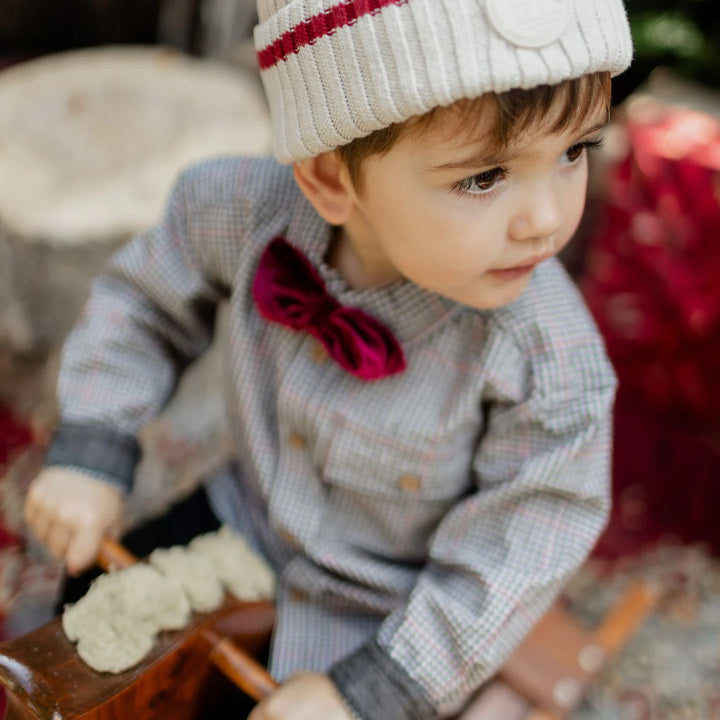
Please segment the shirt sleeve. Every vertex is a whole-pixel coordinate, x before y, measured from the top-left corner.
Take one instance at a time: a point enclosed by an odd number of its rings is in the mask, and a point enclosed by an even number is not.
[[[481,684],[495,674],[518,644],[550,606],[564,584],[586,558],[607,521],[609,506],[611,415],[616,381],[599,342],[573,352],[573,366],[567,365],[569,355],[555,363],[553,382],[536,384],[545,368],[535,368],[534,386],[522,402],[509,402],[498,388],[489,388],[486,426],[474,464],[479,489],[454,507],[443,520],[432,539],[429,559],[406,604],[388,617],[375,638],[333,666],[329,674],[357,716],[365,720],[423,720],[458,711]]]
[[[112,258],[105,273],[96,280],[83,315],[64,347],[58,384],[61,421],[46,459],[46,465],[68,466],[104,480],[124,490],[129,490],[139,457],[138,430],[165,405],[175,387],[180,371],[207,348],[212,338],[216,304],[223,295],[222,271],[210,250],[202,246],[198,232],[191,232],[193,210],[197,210],[199,190],[208,182],[208,171],[199,166],[183,173],[170,196],[165,215],[157,227],[134,238]]]

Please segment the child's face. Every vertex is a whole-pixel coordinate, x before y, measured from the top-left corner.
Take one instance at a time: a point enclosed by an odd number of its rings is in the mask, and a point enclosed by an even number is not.
[[[353,196],[354,210],[344,228],[341,243],[354,260],[354,265],[367,269],[367,285],[405,278],[434,292],[475,308],[495,308],[517,299],[528,284],[536,264],[562,250],[576,230],[584,208],[587,178],[587,149],[605,122],[605,108],[598,107],[597,114],[588,118],[581,128],[549,133],[553,117],[513,139],[502,157],[494,157],[482,147],[483,129],[493,118],[483,118],[472,134],[459,132],[454,118],[441,118],[419,137],[406,133],[385,155],[374,155],[365,160],[363,190]]]

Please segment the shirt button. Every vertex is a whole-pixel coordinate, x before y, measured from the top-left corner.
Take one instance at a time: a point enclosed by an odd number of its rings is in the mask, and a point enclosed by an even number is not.
[[[293,602],[302,602],[307,600],[307,594],[303,591],[297,588],[291,588],[289,592],[289,599]]]
[[[399,485],[402,490],[406,492],[416,492],[420,490],[422,483],[421,478],[415,475],[404,475],[399,478]]]
[[[303,449],[305,446],[305,441],[300,435],[296,433],[292,433],[289,437],[289,443],[293,448],[298,449]]]
[[[318,364],[322,364],[326,362],[329,358],[329,354],[327,350],[323,344],[318,341],[313,344],[311,351],[311,358],[314,363]]]
[[[281,530],[278,534],[279,536],[286,544],[293,545],[295,544],[295,539],[293,535],[287,530]]]

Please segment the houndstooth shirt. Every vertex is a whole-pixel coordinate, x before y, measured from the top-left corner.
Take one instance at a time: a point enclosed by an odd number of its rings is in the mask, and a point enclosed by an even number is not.
[[[483,311],[466,307],[405,282],[357,292],[323,261],[332,233],[297,189],[290,170],[268,159],[223,159],[186,170],[172,194],[164,221],[123,248],[94,287],[86,313],[66,346],[59,388],[63,419],[47,463],[74,466],[129,489],[138,456],[137,431],[166,404],[182,368],[206,349],[212,338],[214,307],[229,297],[230,329],[223,383],[238,464],[208,481],[209,496],[218,517],[249,537],[279,572],[278,619],[271,652],[271,671],[280,679],[301,668],[328,672],[357,716],[366,720],[431,719],[457,710],[477,687],[494,674],[587,555],[604,524],[608,512],[609,428],[615,381],[596,330],[574,286],[554,259],[540,265],[522,298],[499,310]],[[304,251],[340,303],[362,308],[390,327],[404,348],[408,368],[400,375],[365,383],[333,363],[311,337],[260,318],[249,291],[261,250],[278,234]]]

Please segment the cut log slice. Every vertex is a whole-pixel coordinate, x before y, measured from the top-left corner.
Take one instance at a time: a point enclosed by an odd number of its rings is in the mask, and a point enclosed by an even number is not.
[[[138,47],[92,49],[49,56],[7,70],[0,74],[0,216],[11,229],[28,239],[67,245],[130,235],[156,221],[168,189],[181,167],[206,157],[221,154],[259,154],[269,150],[269,121],[261,89],[255,77],[210,61],[191,59],[172,50]]]
[[[93,276],[109,254],[132,235],[158,221],[172,182],[184,166],[207,157],[228,154],[261,154],[268,151],[270,139],[268,113],[257,76],[207,60],[192,59],[169,49],[129,46],[85,50],[47,56],[0,72],[0,351],[11,358],[50,354],[58,347],[77,318]]]

